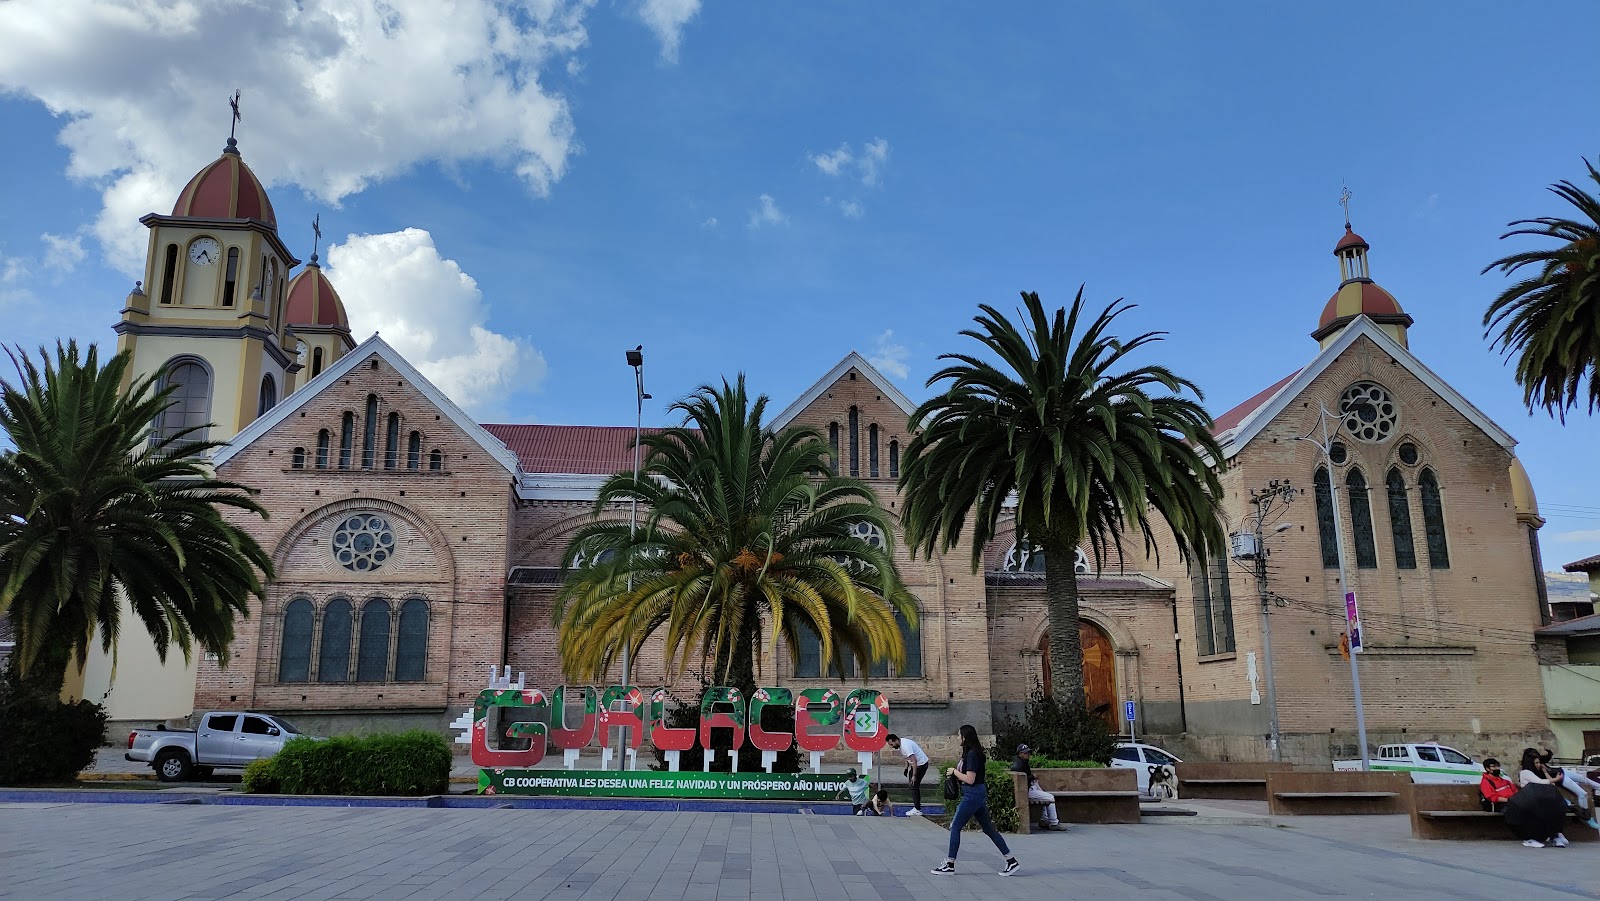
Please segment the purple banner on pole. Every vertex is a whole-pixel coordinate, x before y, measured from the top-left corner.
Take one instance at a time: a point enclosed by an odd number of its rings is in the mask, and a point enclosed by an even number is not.
[[[1356,594],[1355,592],[1346,592],[1345,597],[1345,606],[1349,649],[1351,653],[1358,653],[1364,651],[1364,644]]]

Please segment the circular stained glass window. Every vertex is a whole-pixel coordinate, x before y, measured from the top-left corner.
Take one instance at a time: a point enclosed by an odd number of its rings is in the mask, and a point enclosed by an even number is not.
[[[1348,460],[1348,451],[1346,446],[1340,442],[1334,442],[1329,449],[1329,459],[1336,465],[1342,465]]]
[[[1398,410],[1396,402],[1382,386],[1372,382],[1359,382],[1347,388],[1341,398],[1340,405],[1343,429],[1354,439],[1370,443],[1378,443],[1393,437],[1398,423]]]
[[[1401,445],[1398,450],[1398,455],[1401,461],[1407,465],[1414,465],[1418,463],[1419,459],[1419,453],[1417,448],[1413,443],[1407,442]]]
[[[1035,545],[1028,550],[1022,549],[1020,544],[1013,544],[1008,551],[1002,563],[1002,570],[1006,572],[1018,572],[1041,573],[1045,571],[1045,552],[1039,547]],[[1078,575],[1090,574],[1091,570],[1089,559],[1081,547],[1076,550],[1074,568]]]
[[[853,536],[860,539],[870,546],[882,550],[885,546],[885,538],[883,532],[875,525],[869,522],[859,521],[852,525],[850,531]]]
[[[362,573],[374,571],[384,564],[393,554],[395,549],[395,536],[389,523],[382,516],[367,514],[359,514],[347,518],[335,529],[331,543],[334,558],[345,568],[354,572]]]

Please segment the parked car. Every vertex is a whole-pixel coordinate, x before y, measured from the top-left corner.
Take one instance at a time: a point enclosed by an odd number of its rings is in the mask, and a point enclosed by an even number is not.
[[[1476,784],[1482,778],[1483,770],[1480,764],[1458,750],[1434,743],[1382,744],[1376,757],[1370,758],[1371,772],[1406,772],[1415,784]],[[1361,760],[1335,760],[1332,767],[1336,771],[1360,771]]]
[[[129,734],[125,760],[150,763],[161,781],[173,782],[208,776],[218,768],[241,769],[255,760],[272,756],[289,740],[300,735],[300,730],[284,718],[263,713],[218,711],[205,713],[198,719],[199,729],[175,729],[135,730]]]
[[[1157,747],[1137,742],[1119,742],[1114,750],[1111,762],[1111,767],[1135,769],[1139,791],[1166,800],[1175,799],[1177,786],[1174,767],[1182,761],[1175,756]]]

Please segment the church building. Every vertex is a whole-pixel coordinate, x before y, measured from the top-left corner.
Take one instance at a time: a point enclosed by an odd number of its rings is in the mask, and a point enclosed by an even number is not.
[[[271,519],[241,518],[276,562],[266,602],[239,624],[231,665],[197,660],[191,705],[281,712],[315,731],[419,726],[444,731],[484,685],[490,666],[508,664],[538,687],[562,684],[551,612],[565,543],[589,518],[600,482],[632,466],[632,427],[477,423],[377,336],[355,344],[338,293],[312,256],[304,269],[280,237],[269,199],[231,140],[221,157],[194,177],[168,215],[149,215],[150,248],[143,285],[129,296],[117,331],[137,370],[183,386],[161,429],[212,423],[212,437],[231,441],[213,457],[220,477],[256,486]],[[1133,701],[1136,731],[1182,755],[1265,760],[1272,731],[1267,688],[1270,666],[1285,759],[1314,763],[1356,754],[1351,672],[1343,650],[1346,590],[1358,595],[1363,627],[1358,655],[1370,741],[1437,739],[1472,753],[1509,754],[1548,733],[1533,635],[1546,619],[1535,534],[1543,522],[1510,436],[1408,351],[1409,314],[1369,275],[1367,242],[1347,227],[1335,250],[1339,277],[1308,342],[1308,362],[1215,419],[1232,554],[1202,570],[1184,565],[1169,544],[1147,559],[1136,536],[1125,559],[1075,559],[1082,595],[1084,660],[1091,704],[1122,731],[1124,702]],[[762,677],[792,687],[867,683],[890,697],[896,729],[942,753],[963,722],[989,734],[1036,689],[1049,690],[1042,553],[1010,532],[997,537],[974,573],[968,549],[912,559],[902,539],[862,526],[863,539],[889,542],[922,612],[903,667],[864,663],[826,673],[813,643]],[[869,482],[893,519],[912,400],[857,353],[849,353],[770,423],[816,427],[827,438],[840,471]],[[636,685],[664,684],[661,657],[647,648],[635,665]],[[1259,496],[1277,483],[1279,518],[1256,524]],[[1325,450],[1299,438],[1319,433],[1325,409],[1331,442]],[[673,687],[689,698],[698,685],[690,674]],[[1341,542],[1348,585],[1339,584]]]

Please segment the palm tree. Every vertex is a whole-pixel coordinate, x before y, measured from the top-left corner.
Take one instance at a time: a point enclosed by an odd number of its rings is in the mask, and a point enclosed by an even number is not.
[[[1484,273],[1497,268],[1507,276],[1526,266],[1537,266],[1537,274],[1509,286],[1490,304],[1483,318],[1486,339],[1497,329],[1501,331],[1492,343],[1505,355],[1516,355],[1516,381],[1524,388],[1524,403],[1531,412],[1540,407],[1564,421],[1567,411],[1578,405],[1582,382],[1588,381],[1587,400],[1591,415],[1600,405],[1600,240],[1600,200],[1565,179],[1549,189],[1581,212],[1581,220],[1550,217],[1514,221],[1502,239],[1517,235],[1533,235],[1556,239],[1556,246],[1506,256],[1485,267]],[[1584,159],[1590,178],[1600,185],[1600,171]]]
[[[1058,698],[1079,711],[1085,706],[1075,554],[1083,541],[1090,542],[1098,569],[1110,549],[1122,550],[1125,530],[1136,526],[1149,553],[1154,553],[1153,517],[1169,526],[1181,558],[1205,560],[1226,541],[1215,510],[1221,487],[1211,467],[1222,458],[1197,386],[1158,365],[1113,372],[1134,351],[1161,338],[1157,331],[1122,342],[1110,333],[1115,318],[1132,307],[1117,300],[1079,332],[1084,303],[1081,287],[1069,312],[1059,309],[1049,318],[1036,293],[1023,293],[1027,322],[1023,331],[992,307],[982,304],[977,329],[962,330],[998,357],[1000,366],[967,354],[942,354],[954,362],[931,376],[928,385],[949,381],[947,389],[915,410],[900,480],[907,538],[915,552],[950,551],[959,541],[969,518],[974,572],[1003,517],[1015,516],[1018,539],[1044,551],[1051,679]]]
[[[903,664],[905,651],[896,613],[913,629],[917,622],[917,604],[901,581],[888,545],[889,523],[871,488],[862,482],[834,475],[820,433],[797,426],[775,434],[761,422],[768,398],[749,399],[742,375],[736,385],[704,386],[671,408],[685,416],[685,425],[643,437],[646,457],[638,480],[630,472],[611,476],[600,490],[594,510],[597,517],[611,505],[637,502],[644,518],[633,535],[629,521],[597,520],[574,534],[562,562],[573,570],[556,597],[560,657],[570,678],[603,678],[625,645],[636,656],[643,642],[664,629],[666,668],[674,677],[697,660],[711,664],[710,677],[752,695],[758,663],[774,653],[781,636],[795,662],[803,633],[818,636],[821,657],[841,670],[846,657]],[[851,532],[865,522],[885,536],[884,547],[874,546]]]
[[[223,518],[224,507],[267,516],[245,487],[213,478],[203,456],[218,443],[194,440],[194,429],[151,441],[152,425],[169,404],[172,388],[158,389],[154,375],[136,379],[123,391],[131,355],[119,352],[102,367],[93,344],[82,359],[74,341],[50,354],[41,347],[37,363],[20,350],[8,352],[20,378],[16,385],[0,379],[0,423],[15,449],[0,457],[0,613],[10,616],[17,641],[9,663],[41,692],[59,691],[71,655],[82,669],[94,637],[111,653],[122,629],[123,600],[152,639],[162,661],[175,643],[189,660],[193,643],[227,662],[235,615],[248,615],[248,596],[264,597],[260,573],[271,578],[271,559],[245,531]]]

